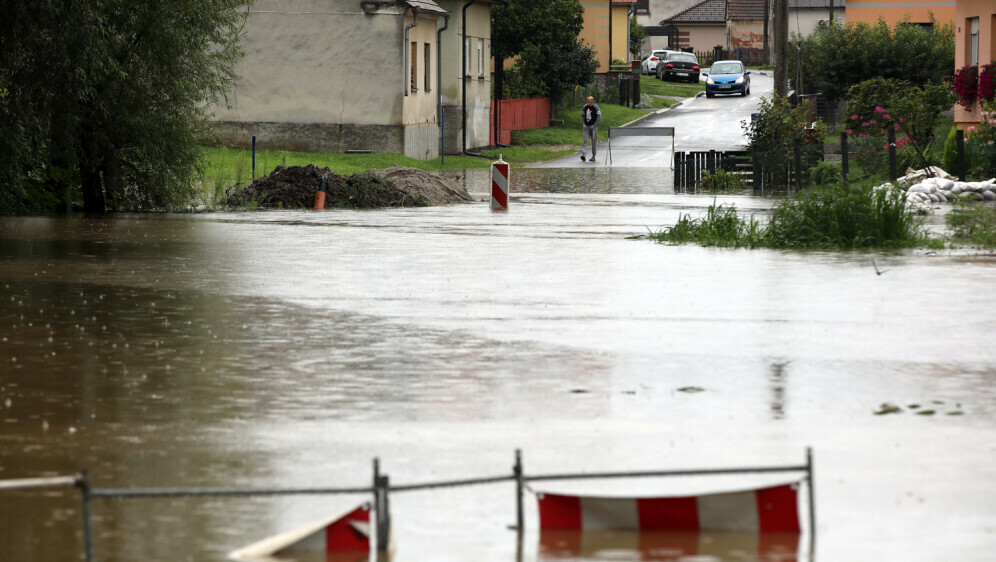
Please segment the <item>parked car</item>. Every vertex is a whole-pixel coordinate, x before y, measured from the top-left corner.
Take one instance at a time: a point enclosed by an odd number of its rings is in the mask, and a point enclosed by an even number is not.
[[[734,94],[739,93],[742,97],[750,94],[750,77],[751,71],[745,69],[741,61],[734,60],[716,61],[707,73],[702,73],[706,77],[706,95],[710,98],[717,94]]]
[[[668,53],[675,52],[668,50],[655,50],[641,62],[641,71],[643,75],[652,75],[656,74],[656,68],[659,61],[666,57]]]
[[[656,72],[658,79],[666,80],[686,81],[694,83],[699,81],[700,67],[694,54],[681,52],[670,52],[663,60],[658,62]]]

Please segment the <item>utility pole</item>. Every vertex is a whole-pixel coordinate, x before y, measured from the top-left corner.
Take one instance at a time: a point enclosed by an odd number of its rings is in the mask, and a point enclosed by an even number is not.
[[[764,12],[763,35],[763,59],[766,64],[770,64],[771,56],[769,49],[769,36],[770,6],[769,0],[764,0]]]
[[[775,29],[774,33],[775,49],[774,74],[774,90],[776,94],[785,97],[788,93],[788,78],[787,74],[788,60],[788,0],[774,0],[775,8]]]

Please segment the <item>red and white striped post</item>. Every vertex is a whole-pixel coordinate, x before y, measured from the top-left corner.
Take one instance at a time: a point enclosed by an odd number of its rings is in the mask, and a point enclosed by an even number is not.
[[[509,180],[509,164],[502,159],[501,153],[498,161],[492,163],[491,172],[492,181],[491,198],[491,210],[507,210],[508,202]]]

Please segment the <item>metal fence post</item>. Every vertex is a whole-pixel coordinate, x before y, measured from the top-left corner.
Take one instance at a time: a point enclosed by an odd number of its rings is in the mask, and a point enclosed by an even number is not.
[[[384,475],[380,477],[381,483],[380,487],[382,498],[381,502],[383,513],[383,517],[379,519],[383,530],[379,530],[377,538],[378,546],[378,551],[385,552],[389,549],[391,528],[391,524],[389,508],[389,476]]]
[[[84,470],[78,474],[76,485],[80,488],[82,497],[82,506],[83,526],[85,546],[85,561],[92,562],[95,560],[94,555],[91,513],[90,506],[91,492],[91,488],[88,471]]]
[[[252,137],[252,179],[255,180],[256,158],[256,137],[254,134]]]
[[[758,190],[763,188],[763,183],[760,160],[756,150],[752,151],[752,173],[753,189]]]
[[[842,172],[842,178],[846,183],[849,170],[848,143],[847,132],[840,133]]]
[[[956,131],[957,149],[957,161],[956,163],[958,176],[961,181],[967,181],[966,177],[967,173],[966,168],[964,132],[963,130],[959,129]]]
[[[896,143],[895,132],[893,128],[889,128],[888,131],[889,166],[889,174],[890,181],[894,181],[898,177],[897,166]]]
[[[798,139],[793,140],[795,181],[797,189],[802,189],[802,176],[801,153],[801,148]]]
[[[382,481],[380,474],[379,462],[379,458],[373,458],[373,494],[374,492],[375,529],[377,550],[379,551],[382,543],[385,530],[383,525],[384,517],[383,494],[381,489]]]
[[[807,481],[810,528],[810,543],[809,547],[810,553],[810,560],[814,560],[816,531],[815,512],[815,503],[814,484],[813,469],[812,448],[808,446],[806,450],[807,464],[807,471],[808,483]]]
[[[523,486],[523,469],[520,449],[516,449],[515,454],[515,464],[513,468],[513,473],[516,479],[517,491],[517,529],[520,537],[524,530]]]

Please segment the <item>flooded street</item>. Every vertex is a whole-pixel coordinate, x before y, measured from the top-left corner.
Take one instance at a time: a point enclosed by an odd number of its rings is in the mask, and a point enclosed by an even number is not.
[[[393,485],[508,474],[520,448],[527,474],[804,464],[807,445],[814,453],[817,531],[815,560],[822,562],[991,561],[996,542],[996,258],[964,252],[799,252],[668,246],[627,238],[705,212],[714,195],[673,192],[669,169],[513,169],[509,211],[489,210],[487,169],[460,172],[477,203],[427,208],[119,216],[106,219],[0,218],[0,479],[74,473],[87,468],[95,488],[174,487],[369,487],[375,456]],[[95,552],[99,561],[222,561],[231,549],[348,509],[370,498],[362,495],[94,500]],[[392,494],[394,561],[517,560],[514,485],[502,484]],[[84,559],[79,492],[61,489],[0,494],[0,558],[20,562]],[[680,560],[673,544],[642,544],[637,536],[612,536],[594,544],[539,537],[535,495],[527,494],[522,560]],[[786,475],[536,482],[536,491],[636,496],[681,495],[786,482]],[[722,543],[706,537],[688,562],[775,560],[749,538]],[[777,196],[720,195],[715,199],[763,216]],[[900,413],[876,415],[885,403],[901,407]],[[944,219],[934,215],[929,226],[938,232]]]

